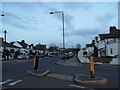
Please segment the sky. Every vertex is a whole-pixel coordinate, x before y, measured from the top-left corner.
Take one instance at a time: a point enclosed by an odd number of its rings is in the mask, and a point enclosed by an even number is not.
[[[80,44],[83,48],[86,44],[90,44],[96,35],[100,34],[104,34],[109,33],[109,27],[112,26],[116,26],[118,29],[118,2],[2,2],[1,4],[0,2],[0,7],[2,7],[1,11],[4,15],[2,18],[1,16],[2,20],[0,23],[1,32],[0,33],[0,37],[4,37],[4,35],[3,31],[7,29],[7,40],[8,42],[25,40],[27,44],[31,44],[33,43],[35,45],[39,43],[42,44],[46,44],[48,48],[51,44],[53,44],[62,47],[63,37],[62,21],[62,17],[61,13],[48,14],[52,11],[56,12],[59,11],[63,11],[64,13],[65,34],[65,46],[68,47],[75,47],[77,43],[78,44]]]

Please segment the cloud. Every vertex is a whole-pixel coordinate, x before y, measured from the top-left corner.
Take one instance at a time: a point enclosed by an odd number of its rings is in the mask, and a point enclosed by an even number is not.
[[[74,9],[78,8],[86,10],[90,9],[94,6],[90,3],[86,2],[64,2],[63,5],[66,9]]]
[[[114,15],[111,13],[106,13],[106,14],[98,16],[96,19],[98,23],[99,22],[101,24],[109,22],[114,18]]]
[[[113,18],[114,20],[116,16],[112,13],[106,13],[103,15],[99,15],[96,19],[97,24],[98,23],[100,30],[101,28],[101,34],[103,32],[104,34],[104,30],[107,30],[108,32],[108,28],[113,24],[114,24],[116,23],[112,22]]]
[[[114,18],[114,15],[107,13],[103,15],[99,15],[96,19],[97,24],[98,22],[99,27],[98,28],[94,27],[96,28],[93,27],[93,29],[88,29],[90,28],[86,29],[88,28],[80,29],[75,29],[74,26],[69,28],[73,29],[73,31],[66,31],[66,36],[70,37],[71,36],[78,36],[82,37],[89,36],[93,36],[97,35],[101,33],[105,33],[105,30],[107,30],[107,32],[110,25],[111,20]]]
[[[19,28],[23,30],[29,30],[27,29],[32,30],[38,30],[38,29],[30,25],[30,23],[34,24],[38,24],[37,23],[35,19],[35,17],[22,17],[16,16],[16,15],[9,12],[3,12],[5,15],[3,19],[3,23],[5,23],[13,26],[17,28]]]
[[[100,30],[98,28],[94,28],[92,29],[80,29],[72,31],[68,32],[70,31],[66,31],[66,34],[65,34],[67,37],[72,36],[77,36],[84,37],[88,36],[86,37],[90,36],[94,36],[100,33]]]
[[[27,11],[34,12],[39,9],[39,10],[44,8],[45,6],[46,8],[46,4],[43,2],[3,2],[2,5],[3,8],[9,6],[7,7],[12,7],[22,9]]]

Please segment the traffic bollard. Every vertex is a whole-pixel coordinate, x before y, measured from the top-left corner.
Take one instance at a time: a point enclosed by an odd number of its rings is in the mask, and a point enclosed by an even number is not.
[[[94,61],[93,56],[90,56],[90,68],[91,78],[94,78]]]
[[[36,55],[34,58],[34,70],[37,71],[38,69],[38,57]]]

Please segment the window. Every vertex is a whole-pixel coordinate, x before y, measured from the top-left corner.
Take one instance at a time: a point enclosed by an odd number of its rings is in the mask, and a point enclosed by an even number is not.
[[[114,38],[114,42],[116,42],[116,38]]]
[[[113,52],[111,48],[110,51],[111,55]]]
[[[10,49],[10,53],[14,53],[14,49]]]

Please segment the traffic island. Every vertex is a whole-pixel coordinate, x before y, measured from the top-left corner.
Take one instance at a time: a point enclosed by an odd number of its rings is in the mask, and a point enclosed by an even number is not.
[[[50,74],[46,75],[48,77],[61,80],[71,82],[73,82],[74,78],[73,76],[61,74],[53,73],[48,73]]]
[[[28,74],[34,76],[40,77],[44,77],[51,72],[48,70],[44,71],[27,71]]]
[[[83,85],[100,85],[107,84],[107,79],[99,77],[92,78],[87,75],[80,74],[76,74],[78,75],[75,75],[75,79],[74,80],[75,82],[80,84]]]
[[[41,71],[27,71],[28,74],[32,76],[41,77],[47,77],[61,80],[71,82],[75,81],[74,80],[74,76],[67,75],[55,73],[52,73],[48,70],[44,71],[45,72]]]

